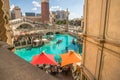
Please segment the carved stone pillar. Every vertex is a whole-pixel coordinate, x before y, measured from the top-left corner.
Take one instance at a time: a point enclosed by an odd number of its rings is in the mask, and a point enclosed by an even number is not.
[[[0,40],[5,41],[7,40],[7,38],[5,34],[6,33],[5,24],[4,13],[3,9],[3,5],[4,5],[2,0],[0,0]]]
[[[9,44],[11,44],[12,43],[11,38],[11,33],[12,31],[10,27],[9,21],[10,15],[10,11],[9,13],[10,6],[7,4],[9,4],[9,0],[0,0],[0,36],[1,40],[8,43]]]

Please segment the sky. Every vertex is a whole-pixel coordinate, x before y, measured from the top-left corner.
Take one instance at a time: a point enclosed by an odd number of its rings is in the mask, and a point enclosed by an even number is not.
[[[70,13],[69,17],[70,19],[77,18],[81,18],[79,17],[83,16],[83,8],[84,0],[49,0],[49,3],[50,11],[61,10],[66,10],[68,7],[68,9]],[[30,12],[41,13],[41,3],[40,5],[41,1],[42,0],[10,0],[10,3],[11,11],[15,6],[19,6],[21,9],[23,16],[25,13],[26,12]]]

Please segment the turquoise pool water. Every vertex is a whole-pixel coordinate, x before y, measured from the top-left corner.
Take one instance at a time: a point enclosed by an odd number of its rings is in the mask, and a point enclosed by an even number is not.
[[[60,56],[58,55],[65,53],[66,51],[66,47],[68,47],[68,50],[73,50],[78,53],[82,53],[82,45],[74,44],[76,45],[72,44],[72,42],[73,38],[76,42],[76,38],[72,36],[65,34],[56,34],[55,37],[55,39],[44,45],[40,47],[34,48],[29,49],[29,50],[26,48],[17,49],[15,50],[15,54],[27,61],[30,62],[31,62],[33,56],[34,56],[41,53],[43,51],[48,54],[53,54],[55,56],[55,60],[58,61],[60,61]],[[55,43],[59,40],[62,40],[62,42],[58,45]]]

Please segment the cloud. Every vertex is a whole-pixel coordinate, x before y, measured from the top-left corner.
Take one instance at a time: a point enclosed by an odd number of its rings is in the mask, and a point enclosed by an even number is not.
[[[59,6],[52,6],[50,9],[50,11],[62,10],[63,9]]]
[[[34,7],[33,9],[32,7],[32,11],[34,11],[39,10],[37,9],[41,7],[40,3],[34,0],[33,2],[32,0],[32,3]]]
[[[25,13],[22,13],[22,16],[25,16]]]
[[[10,11],[12,11],[15,6],[13,3],[10,7]]]
[[[34,6],[35,7],[41,7],[40,3],[36,1],[32,1],[32,3]]]
[[[80,14],[74,13],[75,12],[70,12],[69,18],[72,19],[76,18],[80,18]]]
[[[37,10],[36,6],[35,8],[32,8],[32,11],[36,11]]]

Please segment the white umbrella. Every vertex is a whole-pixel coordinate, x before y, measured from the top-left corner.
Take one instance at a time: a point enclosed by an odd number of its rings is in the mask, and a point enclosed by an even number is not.
[[[35,40],[33,41],[35,42],[39,42],[41,41],[37,39]]]
[[[49,42],[47,39],[43,38],[42,41],[47,42]]]

